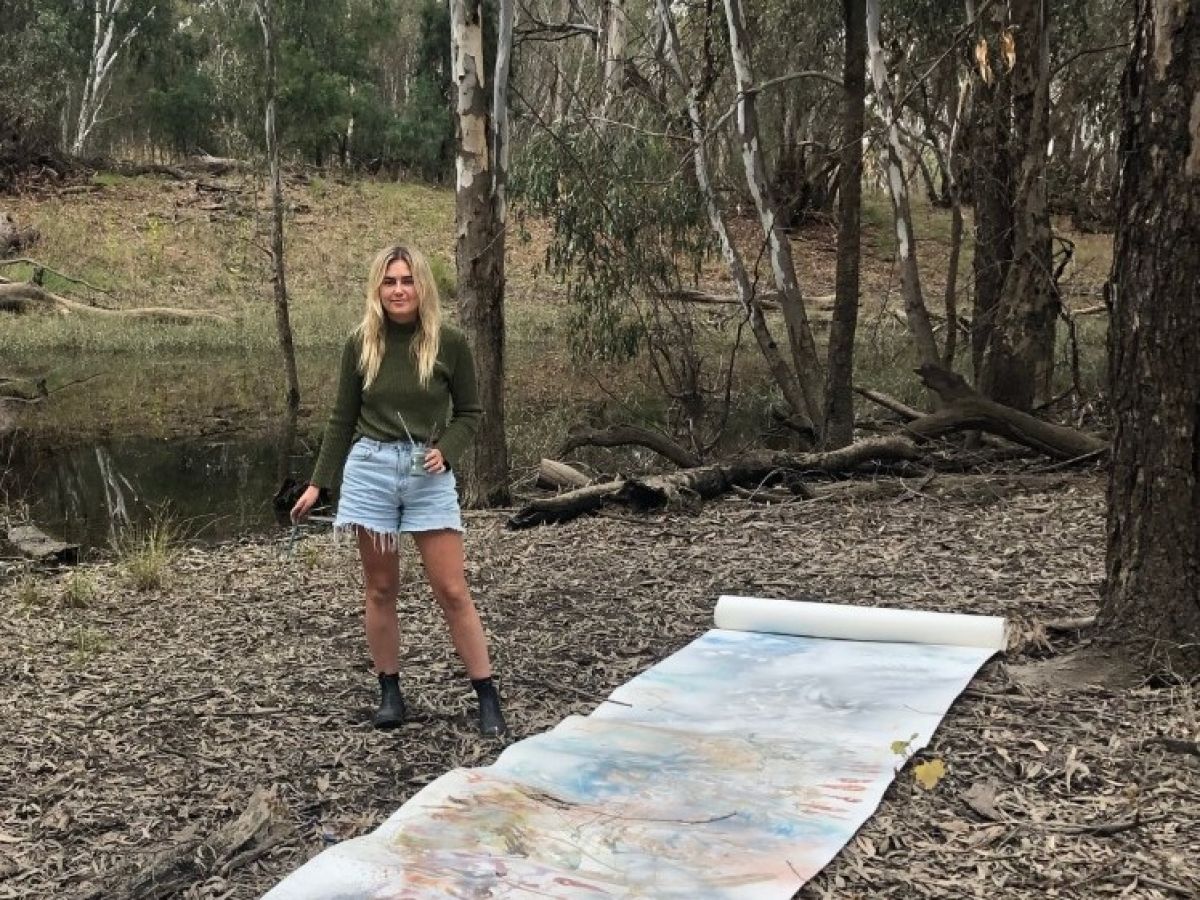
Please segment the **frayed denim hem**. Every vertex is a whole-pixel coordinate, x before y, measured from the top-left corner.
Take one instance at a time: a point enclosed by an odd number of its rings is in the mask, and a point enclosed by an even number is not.
[[[340,543],[348,537],[356,537],[360,530],[370,536],[373,544],[381,552],[399,552],[401,531],[379,531],[367,525],[351,521],[336,522],[333,528],[334,541]]]

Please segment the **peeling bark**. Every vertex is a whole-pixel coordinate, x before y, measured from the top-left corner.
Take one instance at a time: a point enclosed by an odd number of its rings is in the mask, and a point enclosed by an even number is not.
[[[734,69],[738,91],[737,122],[746,181],[754,201],[761,228],[768,245],[771,267],[786,324],[793,361],[804,398],[806,415],[814,423],[822,423],[824,410],[822,368],[807,315],[789,241],[784,233],[763,158],[756,106],[757,89],[752,71],[750,42],[740,0],[724,0]]]
[[[510,49],[513,11],[511,0],[502,0],[500,7],[500,37],[491,112],[495,129],[490,129],[483,54],[482,6],[478,0],[451,0],[452,57],[459,141],[456,157],[456,254],[459,300],[463,324],[472,340],[484,414],[479,436],[473,449],[474,463],[469,491],[472,501],[488,507],[509,502],[508,465],[504,402],[505,340],[504,304],[505,288],[505,175],[508,135],[506,104]]]

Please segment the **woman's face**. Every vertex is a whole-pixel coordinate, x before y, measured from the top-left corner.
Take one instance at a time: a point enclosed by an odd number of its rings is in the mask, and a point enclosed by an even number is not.
[[[392,261],[386,268],[379,290],[379,298],[386,316],[396,323],[412,323],[418,319],[420,305],[414,278],[407,262],[399,258]]]

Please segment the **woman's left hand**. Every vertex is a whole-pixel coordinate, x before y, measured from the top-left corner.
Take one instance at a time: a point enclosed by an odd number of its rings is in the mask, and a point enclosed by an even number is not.
[[[446,471],[447,468],[444,457],[439,449],[432,448],[426,451],[424,466],[426,472],[430,474],[439,474]]]

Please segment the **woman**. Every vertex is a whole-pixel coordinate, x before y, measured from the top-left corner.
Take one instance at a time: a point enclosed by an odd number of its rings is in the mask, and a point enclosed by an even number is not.
[[[426,258],[413,249],[397,246],[381,251],[370,266],[363,319],[348,340],[343,351],[336,399],[311,481],[291,511],[293,521],[302,521],[345,462],[335,530],[355,532],[364,577],[366,637],[381,689],[381,703],[372,720],[377,728],[394,728],[404,723],[406,711],[399,684],[399,630],[396,606],[399,587],[398,543],[401,533],[411,533],[434,595],[443,611],[455,646],[479,699],[479,729],[486,736],[499,736],[507,731],[492,673],[485,635],[465,579],[461,515],[453,471],[475,434],[481,415],[470,348],[461,332],[442,322],[438,291]]]

